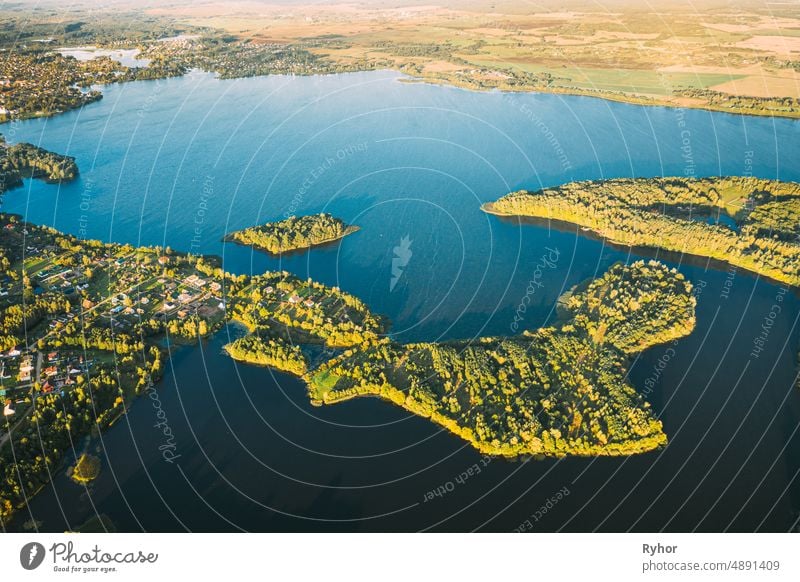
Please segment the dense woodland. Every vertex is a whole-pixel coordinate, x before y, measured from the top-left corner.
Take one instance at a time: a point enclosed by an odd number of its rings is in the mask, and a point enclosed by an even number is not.
[[[298,345],[293,345],[282,339],[275,337],[265,338],[255,335],[250,335],[239,339],[225,346],[225,350],[233,359],[253,364],[272,367],[272,368],[299,376],[303,376],[307,370],[306,358]]]
[[[656,261],[614,266],[603,276],[564,300],[571,318],[561,324],[514,338],[483,338],[476,341],[401,345],[384,338],[368,347],[351,348],[310,374],[309,382],[311,398],[320,403],[332,403],[364,395],[378,395],[443,426],[467,440],[484,453],[511,456],[523,454],[562,455],[625,455],[651,450],[667,443],[660,422],[653,417],[649,406],[626,380],[626,355],[689,334],[695,325],[694,302],[690,285],[681,274]]]
[[[74,481],[80,484],[85,485],[91,482],[99,475],[101,467],[101,463],[99,458],[89,454],[83,453],[78,459],[71,471],[70,476]]]
[[[695,179],[677,178],[626,179],[572,183],[535,192],[521,191],[507,195],[495,202],[484,205],[486,211],[502,215],[531,217],[569,222],[592,230],[614,243],[631,246],[646,246],[716,259],[794,286],[800,285],[800,197],[800,184],[745,177]],[[733,226],[717,221],[721,217],[731,219]]]
[[[337,240],[357,231],[359,227],[347,225],[341,220],[326,213],[296,217],[292,216],[284,220],[241,230],[229,234],[226,239],[240,244],[249,246],[275,254],[307,248]]]
[[[73,180],[77,175],[78,171],[74,158],[54,153],[27,143],[8,145],[0,133],[0,195],[8,190],[22,185],[22,178],[32,177],[52,182]]]

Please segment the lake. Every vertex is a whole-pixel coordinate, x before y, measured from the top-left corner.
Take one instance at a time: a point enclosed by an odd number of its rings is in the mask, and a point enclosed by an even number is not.
[[[699,289],[697,330],[674,346],[655,346],[632,362],[630,380],[652,403],[671,441],[665,450],[628,458],[511,461],[483,459],[465,443],[428,422],[372,397],[316,409],[309,404],[302,383],[284,374],[232,362],[220,349],[237,330],[229,327],[196,347],[176,349],[156,394],[138,400],[127,415],[91,445],[103,458],[103,474],[86,490],[60,474],[17,517],[14,528],[35,517],[47,531],[64,531],[103,513],[122,531],[467,530],[512,531],[528,520],[533,531],[785,531],[796,526],[800,511],[800,392],[796,387],[800,305],[797,293],[743,271],[691,257],[612,247],[570,227],[505,220],[482,213],[479,205],[516,189],[549,187],[574,180],[624,177],[742,175],[800,181],[800,125],[797,121],[630,105],[574,96],[486,93],[409,82],[387,71],[342,75],[221,80],[197,71],[182,78],[107,86],[102,101],[60,116],[0,125],[9,142],[26,141],[76,157],[82,175],[70,184],[50,185],[27,179],[24,187],[6,194],[3,209],[78,236],[220,255],[227,270],[245,274],[280,268],[350,291],[392,321],[391,336],[403,342],[512,334],[512,321],[526,292],[532,298],[519,328],[537,328],[554,320],[556,297],[582,280],[599,275],[615,262],[656,257],[678,267]],[[327,211],[362,228],[339,244],[279,259],[220,241],[225,232],[290,215]],[[167,416],[180,455],[172,464],[162,459],[163,434],[154,426],[159,408]],[[762,353],[752,357],[753,342],[777,301],[781,303]],[[543,255],[557,253],[555,265],[536,272]]]

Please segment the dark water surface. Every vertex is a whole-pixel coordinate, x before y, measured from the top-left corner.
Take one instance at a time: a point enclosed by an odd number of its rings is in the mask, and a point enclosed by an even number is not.
[[[572,285],[603,272],[615,261],[660,256],[701,287],[697,331],[674,346],[656,346],[632,363],[631,381],[653,404],[671,440],[666,450],[624,459],[569,459],[522,462],[486,461],[464,443],[428,422],[376,399],[362,399],[324,408],[311,407],[299,380],[265,369],[236,364],[220,353],[231,327],[196,348],[177,349],[155,399],[145,397],[93,446],[102,450],[103,472],[87,491],[60,475],[18,517],[15,527],[34,516],[46,531],[76,527],[97,513],[106,514],[119,530],[513,530],[528,518],[535,531],[789,530],[800,516],[800,394],[795,387],[800,303],[796,294],[750,274],[689,257],[612,248],[573,230],[499,219],[481,213],[479,205],[515,189],[551,186],[572,180],[665,175],[752,175],[800,181],[800,125],[795,121],[626,105],[581,97],[484,93],[402,82],[391,72],[320,77],[271,77],[224,81],[206,75],[105,87],[103,101],[59,117],[2,125],[9,142],[27,141],[77,157],[82,177],[60,187],[32,181],[5,196],[4,210],[79,236],[217,254],[229,271],[247,273],[283,268],[354,293],[392,321],[392,334],[401,342],[512,333],[511,324],[526,291],[532,297],[521,327],[535,328],[553,320],[556,297]],[[339,244],[278,260],[220,241],[225,232],[291,214],[328,211],[363,228]],[[160,406],[176,439],[178,458],[171,464],[162,458],[163,434],[153,426]],[[750,351],[774,305],[781,307],[758,358]],[[564,487],[568,493],[535,521],[533,515]],[[543,255],[557,252],[556,266],[537,269]],[[397,246],[403,249],[399,276],[391,276]],[[465,479],[458,478],[477,463],[481,469]],[[444,491],[425,503],[426,492]]]

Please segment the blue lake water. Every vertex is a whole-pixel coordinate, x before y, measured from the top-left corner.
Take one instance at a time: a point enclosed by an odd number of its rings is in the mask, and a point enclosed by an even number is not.
[[[631,380],[652,402],[672,442],[665,450],[626,459],[573,459],[519,462],[494,460],[466,480],[456,478],[482,459],[470,447],[435,426],[373,398],[322,408],[310,407],[301,382],[268,370],[235,364],[220,353],[229,329],[196,348],[177,349],[157,394],[178,442],[180,458],[173,464],[162,461],[153,400],[140,399],[125,418],[94,443],[105,461],[102,475],[87,491],[59,475],[20,515],[15,527],[34,516],[44,529],[58,531],[78,525],[96,513],[107,514],[120,530],[513,530],[565,486],[571,493],[532,525],[539,531],[789,530],[800,516],[800,394],[795,387],[800,308],[797,294],[748,273],[689,257],[612,248],[573,229],[498,219],[480,212],[479,205],[515,189],[551,186],[573,180],[664,175],[749,175],[800,181],[800,124],[795,121],[626,105],[581,97],[476,92],[405,82],[393,72],[316,77],[269,77],[223,81],[198,72],[179,79],[108,86],[102,101],[61,116],[0,126],[9,141],[27,141],[76,157],[82,176],[70,184],[49,185],[34,181],[6,195],[2,209],[83,237],[220,255],[228,271],[250,273],[281,268],[351,291],[392,321],[392,335],[401,342],[508,334],[523,296],[532,296],[521,327],[535,328],[553,320],[555,300],[566,289],[619,261],[660,256],[700,286],[697,331],[674,346],[655,347],[632,362]],[[285,216],[327,211],[363,228],[339,244],[278,260],[220,240],[225,232]],[[761,355],[752,357],[753,340],[780,297],[780,309]],[[544,254],[559,254],[554,267],[536,268]],[[424,503],[426,492],[442,487],[446,494]]]

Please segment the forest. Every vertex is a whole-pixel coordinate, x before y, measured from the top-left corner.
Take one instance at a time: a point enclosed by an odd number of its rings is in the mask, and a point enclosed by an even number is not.
[[[504,216],[520,216],[568,222],[593,231],[614,244],[650,247],[716,259],[793,286],[800,285],[800,194],[800,184],[748,177],[696,178],[651,178],[577,182],[533,192],[523,191],[512,193],[482,207],[487,212]]]
[[[691,285],[680,273],[655,261],[640,261],[629,265],[617,264],[599,278],[570,293],[564,301],[566,318],[556,325],[511,338],[482,338],[473,341],[401,345],[385,338],[363,347],[349,349],[308,374],[310,398],[318,404],[330,404],[365,395],[377,395],[444,427],[487,454],[508,456],[529,455],[629,455],[664,446],[668,439],[650,407],[627,380],[627,357],[651,346],[683,337],[693,331],[695,303]]]
[[[293,216],[281,221],[269,223],[229,233],[224,240],[252,247],[274,254],[279,254],[284,252],[310,248],[314,246],[338,240],[357,231],[359,227],[345,224],[342,220],[325,213],[297,217]]]
[[[229,320],[243,325],[250,333],[224,348],[233,359],[271,367],[300,376],[307,372],[306,357],[301,348],[306,345],[337,347],[372,342],[384,331],[385,323],[353,295],[280,270],[253,277],[225,273],[213,257],[196,256],[158,247],[139,247],[81,239],[22,221],[17,216],[0,213],[0,316],[0,357],[7,372],[0,385],[17,412],[5,420],[0,456],[0,527],[50,479],[78,439],[104,430],[123,414],[129,404],[162,376],[167,351],[211,335]],[[23,359],[41,362],[27,379],[20,374]],[[91,461],[81,461],[71,475],[80,481],[84,471],[91,475]],[[70,174],[47,170],[47,176]]]
[[[6,191],[22,185],[22,179],[30,177],[52,182],[73,180],[78,175],[78,168],[75,162],[74,158],[54,153],[27,143],[8,145],[4,138],[0,133],[0,196]]]
[[[100,472],[101,463],[99,458],[84,452],[78,459],[74,467],[71,469],[70,478],[79,484],[85,485],[96,479]]]

